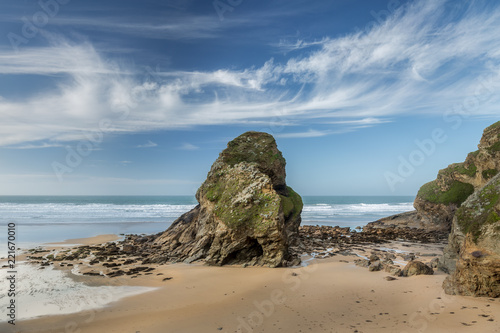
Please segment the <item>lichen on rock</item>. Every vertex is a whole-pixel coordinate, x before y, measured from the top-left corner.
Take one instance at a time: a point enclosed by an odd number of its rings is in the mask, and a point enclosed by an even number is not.
[[[182,216],[172,224],[170,228],[157,238],[155,242],[161,249],[160,254],[152,261],[170,260],[192,262],[203,258],[207,264],[216,265],[234,264],[263,265],[274,267],[295,265],[301,261],[291,255],[287,247],[295,242],[301,220],[302,201],[299,195],[286,185],[285,160],[271,135],[259,132],[247,132],[228,143],[227,148],[220,153],[219,157],[212,166],[205,181],[200,187],[195,195],[200,205]]]

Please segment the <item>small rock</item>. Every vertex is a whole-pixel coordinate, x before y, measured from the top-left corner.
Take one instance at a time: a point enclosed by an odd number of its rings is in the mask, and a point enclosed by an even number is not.
[[[369,271],[378,271],[382,270],[383,267],[380,261],[378,260],[373,262],[368,266]]]
[[[370,264],[369,260],[361,259],[357,259],[355,260],[354,261],[354,262],[356,266],[364,267],[368,267]]]
[[[432,275],[434,274],[434,270],[430,267],[419,261],[413,260],[408,263],[405,267],[402,272],[403,276],[424,275]]]

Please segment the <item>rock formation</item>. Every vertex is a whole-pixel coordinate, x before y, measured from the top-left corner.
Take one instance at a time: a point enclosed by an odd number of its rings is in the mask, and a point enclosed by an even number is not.
[[[500,175],[497,175],[482,188],[469,197],[457,211],[453,219],[452,229],[449,238],[449,242],[440,261],[440,268],[450,273],[442,285],[446,293],[473,296],[500,297]]]
[[[379,220],[368,225],[374,227],[384,227],[388,226],[422,228],[426,230],[450,230],[452,220],[456,210],[470,195],[483,186],[500,171],[500,121],[485,129],[477,150],[468,154],[465,162],[452,164],[438,173],[437,179],[421,186],[414,202],[415,211],[396,215]]]
[[[150,260],[154,262],[169,261],[180,261],[191,262],[201,259],[211,265],[237,264],[262,265],[273,267],[296,265],[301,261],[290,254],[289,248],[296,240],[301,219],[302,203],[301,197],[286,185],[285,160],[279,150],[273,137],[269,134],[257,132],[247,132],[228,143],[227,148],[220,153],[219,157],[212,166],[205,181],[198,190],[195,196],[200,204],[174,221],[170,228],[154,240],[154,244],[159,250]]]

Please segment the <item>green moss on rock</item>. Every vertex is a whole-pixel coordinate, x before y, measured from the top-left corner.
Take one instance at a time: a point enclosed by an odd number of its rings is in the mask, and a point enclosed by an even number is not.
[[[467,164],[465,163],[456,163],[451,165],[445,169],[441,170],[440,170],[438,175],[451,177],[454,173],[457,173],[473,177],[476,175],[477,171],[477,166],[472,162]]]
[[[468,154],[468,159],[470,155],[470,157],[474,157],[474,158],[478,156],[480,154],[480,150],[477,150]]]
[[[484,170],[482,173],[483,178],[486,180],[493,178],[494,176],[498,174],[498,170],[494,169],[487,169],[489,170]]]
[[[452,181],[447,191],[442,191],[436,181],[433,181],[423,185],[420,189],[417,195],[422,199],[432,203],[449,205],[450,204],[455,204],[459,207],[474,191],[474,187],[470,184],[464,183],[457,181]]]
[[[286,161],[279,150],[273,137],[267,133],[257,132],[246,132],[228,143],[227,147],[221,154],[222,160],[229,165],[232,166],[242,162],[255,163],[262,172],[270,176],[272,180],[284,184],[285,180],[285,170]]]
[[[488,132],[499,129],[500,131],[500,121],[497,122],[491,125],[484,130],[484,132]]]
[[[500,141],[499,141],[492,145],[493,146],[488,147],[488,151],[491,153],[494,153],[500,151]]]
[[[470,233],[476,243],[481,235],[482,227],[486,224],[492,224],[500,221],[499,212],[494,208],[498,205],[500,198],[500,194],[498,190],[500,183],[500,177],[495,183],[485,186],[470,200],[457,211],[456,216],[458,225],[464,234]]]
[[[279,195],[282,199],[281,203],[282,203],[284,217],[288,219],[289,217],[296,218],[302,212],[303,204],[301,196],[295,192],[292,188],[287,186],[288,196]]]

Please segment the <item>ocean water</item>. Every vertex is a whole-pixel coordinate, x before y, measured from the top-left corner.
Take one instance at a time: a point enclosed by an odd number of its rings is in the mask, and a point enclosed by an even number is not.
[[[177,218],[194,207],[197,203],[193,196],[0,196],[0,219],[3,223],[0,230],[0,241],[6,241],[8,223],[16,223],[16,245],[23,247],[37,245],[42,243],[60,241],[67,239],[88,237],[104,234],[156,233],[165,230]],[[302,214],[302,225],[336,225],[354,228],[383,217],[406,211],[412,210],[413,197],[405,196],[303,196],[304,206]]]

